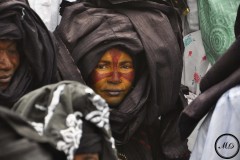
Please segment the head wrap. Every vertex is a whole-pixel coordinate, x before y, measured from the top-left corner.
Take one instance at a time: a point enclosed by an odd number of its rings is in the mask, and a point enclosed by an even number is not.
[[[179,120],[179,125],[183,139],[184,138],[188,137],[193,130],[197,124],[208,112],[216,103],[223,93],[240,83],[240,65],[239,61],[240,51],[239,53],[240,47],[240,38],[238,35],[238,31],[236,31],[236,39],[228,49],[217,61],[208,71],[202,79],[200,83],[200,89],[202,93],[184,109]],[[235,27],[236,26],[240,25],[239,16],[240,18],[240,10],[238,9],[237,18],[235,23]]]
[[[2,106],[0,106],[0,128],[1,132],[0,137],[0,151],[1,149],[0,155],[0,159],[3,160],[16,160],[14,159],[23,160],[30,160],[34,157],[35,160],[54,160],[56,159],[63,160],[63,158],[60,158],[62,154],[52,147],[46,138],[38,135],[38,134],[30,124],[24,119],[15,113],[7,109]]]
[[[179,19],[174,9],[164,4],[147,1],[97,1],[90,3],[89,1],[82,3],[75,3],[65,8],[62,19],[54,34],[65,44],[65,46],[80,70],[83,77],[83,81],[87,82],[91,73],[102,56],[105,51],[113,47],[117,47],[121,48],[131,55],[140,65],[136,70],[141,72],[132,90],[117,109],[111,110],[110,120],[113,134],[118,143],[126,143],[140,126],[146,119],[146,123],[150,124],[160,116],[176,109],[176,105],[179,94],[180,83],[182,67],[182,53],[183,49],[180,24]]]
[[[29,91],[50,83],[54,82],[56,78],[55,46],[51,35],[44,24],[36,13],[29,7],[25,1],[21,0],[12,0],[8,1],[0,1],[0,39],[4,39],[17,40],[20,51],[20,65],[18,69],[15,73],[13,78],[10,84],[6,90],[0,92],[0,104],[4,105],[9,107],[15,102],[22,96]]]
[[[53,146],[60,151],[63,151],[66,155],[68,160],[73,160],[75,153],[86,153],[99,152],[100,160],[110,159],[113,160],[117,160],[116,155],[114,140],[111,135],[109,121],[109,108],[103,99],[97,95],[89,88],[77,82],[69,81],[63,81],[56,84],[46,86],[31,92],[22,97],[14,106],[14,110],[19,114],[27,118],[29,122],[33,125],[38,132],[49,140]]]

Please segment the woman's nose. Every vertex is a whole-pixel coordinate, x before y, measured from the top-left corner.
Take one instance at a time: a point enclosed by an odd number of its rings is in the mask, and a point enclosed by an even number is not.
[[[109,80],[109,82],[114,83],[114,84],[121,83],[120,73],[117,71],[113,71],[113,72]]]

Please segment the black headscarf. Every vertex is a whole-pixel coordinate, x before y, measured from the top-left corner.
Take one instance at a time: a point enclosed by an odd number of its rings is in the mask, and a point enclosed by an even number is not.
[[[109,2],[105,1],[94,1],[98,4],[87,2],[81,3],[75,3],[69,6],[64,9],[63,16],[61,21],[55,32],[60,41],[64,43],[68,51],[72,56],[75,62],[80,70],[83,77],[83,81],[87,82],[91,73],[101,57],[106,50],[113,47],[117,47],[121,48],[137,59],[141,59],[143,63],[138,66],[145,66],[135,70],[140,70],[141,74],[137,80],[134,87],[118,108],[111,111],[110,121],[112,126],[112,132],[118,143],[126,143],[145,120],[147,124],[151,124],[156,120],[158,116],[163,115],[177,109],[176,104],[179,97],[180,82],[182,69],[182,55],[183,49],[180,24],[179,19],[174,9],[164,4],[147,1],[113,1]]]
[[[216,62],[208,71],[202,79],[200,83],[200,89],[202,93],[190,104],[184,109],[182,113],[179,121],[179,125],[182,137],[183,138],[187,138],[196,126],[201,119],[208,113],[211,108],[213,109],[216,103],[223,93],[236,85],[240,84],[240,64],[239,60],[240,54],[240,45],[239,28],[236,28],[238,26],[240,26],[240,7],[237,13],[237,17],[235,23],[235,32],[236,39],[228,49]]]
[[[105,101],[100,96],[95,94],[93,90],[77,82],[71,81],[63,81],[56,84],[48,85],[33,91],[24,96],[14,105],[13,110],[27,119],[41,135],[47,138],[52,145],[56,147],[59,151],[63,151],[66,155],[68,160],[72,160],[75,153],[98,153],[99,151],[100,160],[117,160],[114,140],[111,135],[109,120],[109,109]]]
[[[18,48],[20,53],[20,65],[13,78],[10,84],[6,90],[0,92],[0,104],[10,107],[15,102],[22,96],[26,93],[32,90],[42,86],[56,81],[56,63],[55,46],[51,35],[46,27],[39,17],[28,5],[24,0],[10,0],[6,1],[0,1],[0,39],[4,39],[17,40],[18,44]]]
[[[46,138],[38,135],[38,134],[32,126],[24,119],[15,113],[10,110],[5,108],[4,106],[0,106],[0,128],[1,132],[0,137],[0,159],[3,160],[32,160],[34,156],[34,160],[65,160],[65,158],[60,157],[65,155],[63,154],[52,147]]]

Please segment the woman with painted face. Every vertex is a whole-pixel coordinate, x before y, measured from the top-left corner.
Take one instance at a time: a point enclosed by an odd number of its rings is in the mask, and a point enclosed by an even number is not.
[[[113,136],[116,140],[119,159],[136,160],[149,160],[188,159],[189,155],[186,141],[181,141],[179,135],[177,128],[177,118],[183,108],[183,102],[180,95],[180,86],[182,67],[182,56],[183,46],[179,18],[174,9],[163,3],[158,3],[150,1],[114,1],[110,0],[106,1],[101,0],[92,2],[75,2],[71,5],[68,4],[66,8],[61,8],[62,13],[62,20],[57,28],[54,32],[62,47],[67,53],[62,52],[61,55],[71,55],[81,73],[82,78],[84,82],[105,99],[111,108],[110,121]]]
[[[91,73],[90,84],[89,84],[95,91],[97,93],[106,100],[107,103],[113,108],[113,107],[117,107],[123,100],[126,96],[133,86],[133,83],[135,75],[135,71],[133,63],[131,56],[117,48],[112,48],[108,50],[107,50],[101,58],[93,72]]]
[[[52,37],[46,27],[38,16],[28,5],[26,1],[22,0],[2,0],[0,3],[0,104],[5,106],[9,108],[21,97],[28,92],[32,90],[40,87],[44,85],[56,82],[57,76],[56,53],[56,49]]]

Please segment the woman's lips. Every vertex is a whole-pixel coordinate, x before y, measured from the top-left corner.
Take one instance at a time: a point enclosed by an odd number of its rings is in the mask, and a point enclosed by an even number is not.
[[[119,96],[121,94],[122,90],[104,90],[105,93],[107,93],[107,95],[115,97],[115,96]]]
[[[0,83],[9,83],[11,80],[12,76],[4,76],[0,77]]]

